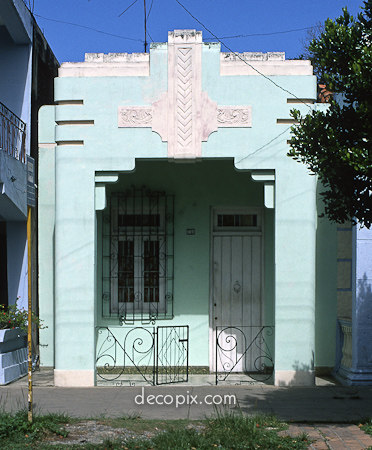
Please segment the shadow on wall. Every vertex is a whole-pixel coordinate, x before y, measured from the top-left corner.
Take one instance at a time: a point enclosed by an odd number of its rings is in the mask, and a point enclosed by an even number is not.
[[[363,278],[358,280],[357,291],[357,299],[358,297],[357,306],[357,312],[358,316],[362,317],[365,324],[367,320],[372,327],[372,286],[370,280],[369,281],[365,272]]]
[[[314,384],[314,352],[312,352],[312,356],[311,363],[309,364],[300,363],[299,361],[295,361],[292,367],[293,371],[285,379],[281,379],[277,380],[276,385],[279,386],[310,386]]]
[[[358,280],[357,287],[357,293],[356,310],[358,331],[357,332],[357,341],[358,349],[357,364],[362,370],[366,370],[366,373],[371,373],[372,369],[372,293],[371,280],[368,279],[366,273],[364,273],[363,278]]]

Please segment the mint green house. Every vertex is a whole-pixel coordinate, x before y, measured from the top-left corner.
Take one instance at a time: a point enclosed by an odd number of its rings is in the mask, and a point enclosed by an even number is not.
[[[316,80],[309,61],[286,60],[283,53],[221,53],[219,44],[202,42],[202,33],[191,30],[170,31],[168,43],[153,44],[149,54],[87,54],[84,63],[62,63],[55,81],[55,105],[42,107],[39,114],[39,281],[40,315],[49,327],[40,331],[40,361],[43,366],[54,367],[56,386],[91,386],[103,379],[122,379],[128,371],[156,384],[185,380],[187,369],[217,372],[218,383],[237,371],[279,385],[314,384],[315,370],[328,370],[334,366],[336,333],[336,256],[337,247],[336,228],[320,217],[317,178],[287,156],[291,125],[290,110],[295,107],[305,113],[311,108],[324,107],[316,104]]]

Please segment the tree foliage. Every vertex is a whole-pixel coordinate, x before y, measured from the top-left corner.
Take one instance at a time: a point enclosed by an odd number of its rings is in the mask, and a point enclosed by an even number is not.
[[[325,205],[325,213],[331,221],[340,222],[351,220],[370,228],[372,221],[372,153],[371,149],[372,125],[372,0],[364,1],[362,12],[354,19],[345,8],[342,15],[334,21],[329,19],[325,22],[324,30],[319,37],[312,40],[309,46],[309,55],[319,79],[334,95],[326,111],[315,110],[303,117],[298,110],[292,110],[292,117],[300,123],[292,128],[291,148],[288,155],[305,164],[313,173],[317,174],[325,189],[321,194]]]

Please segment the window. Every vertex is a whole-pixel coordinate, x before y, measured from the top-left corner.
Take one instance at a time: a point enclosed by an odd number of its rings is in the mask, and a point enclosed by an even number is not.
[[[257,214],[217,214],[217,227],[221,228],[232,227],[236,228],[236,227],[240,228],[245,227],[257,227]]]
[[[225,208],[221,209],[215,209],[213,212],[213,230],[216,232],[225,232],[227,231],[235,233],[244,232],[254,232],[261,231],[261,215],[259,209],[249,208],[250,209],[244,208]]]
[[[156,303],[156,309],[163,309],[163,304],[165,300],[164,289],[164,283],[165,277],[164,268],[160,263],[160,254],[164,249],[165,240],[163,236],[149,236],[145,237],[140,235],[134,236],[119,235],[112,238],[112,275],[111,279],[113,304],[132,304],[134,312],[140,312],[143,307],[142,303]],[[129,311],[129,305],[125,308]]]
[[[110,209],[109,224],[104,224],[103,254],[109,249],[109,255],[103,255],[103,316],[118,317],[127,324],[137,320],[144,322],[152,322],[157,319],[173,317],[173,197],[162,192],[133,188],[125,193],[113,193],[110,200]]]

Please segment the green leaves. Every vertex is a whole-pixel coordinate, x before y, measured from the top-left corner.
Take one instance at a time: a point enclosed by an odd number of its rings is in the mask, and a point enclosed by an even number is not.
[[[17,305],[18,298],[14,305],[10,305],[5,309],[4,305],[0,305],[0,329],[10,329],[19,328],[23,330],[23,331],[27,331],[28,317],[28,312],[24,309],[19,309]],[[40,329],[48,328],[43,325],[43,321],[41,320],[32,312],[31,317],[33,325],[34,324]]]
[[[349,220],[357,221],[369,228],[372,223],[372,59],[372,0],[367,0],[364,6],[364,12],[355,19],[343,8],[343,14],[335,21],[328,19],[319,38],[312,40],[309,46],[310,58],[318,76],[335,95],[326,112],[316,110],[303,117],[296,109],[290,114],[300,124],[292,127],[292,136],[288,156],[306,165],[313,173],[317,174],[326,189],[321,195],[325,204],[325,213],[331,221],[342,222]]]

